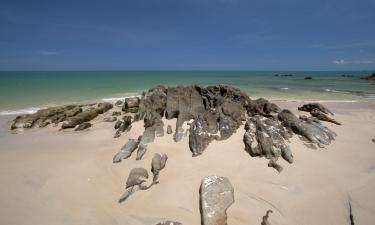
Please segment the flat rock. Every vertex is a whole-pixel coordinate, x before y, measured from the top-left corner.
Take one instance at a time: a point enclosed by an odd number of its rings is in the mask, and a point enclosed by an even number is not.
[[[202,179],[200,187],[200,200],[201,222],[202,225],[227,225],[227,215],[226,211],[234,202],[234,190],[232,185],[228,179],[224,177],[214,176],[209,176]]]

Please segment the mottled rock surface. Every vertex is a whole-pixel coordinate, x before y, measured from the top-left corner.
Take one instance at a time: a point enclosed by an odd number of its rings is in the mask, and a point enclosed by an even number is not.
[[[120,152],[119,152],[114,156],[113,161],[114,163],[118,163],[120,162],[124,159],[129,158],[133,152],[137,149],[139,142],[139,140],[131,139],[129,139],[127,143],[121,148]]]
[[[77,128],[75,128],[75,131],[79,131],[87,129],[91,127],[92,125],[92,124],[88,122],[85,122],[77,126]]]
[[[199,192],[200,192],[200,200],[201,222],[202,225],[227,225],[227,215],[226,211],[234,202],[234,190],[232,185],[228,179],[224,177],[214,176],[209,176],[202,179]]]

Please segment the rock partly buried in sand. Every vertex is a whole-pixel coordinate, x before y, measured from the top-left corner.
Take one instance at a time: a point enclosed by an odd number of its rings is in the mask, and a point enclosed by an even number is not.
[[[318,145],[319,147],[323,147],[323,145],[327,145],[331,143],[337,135],[332,131],[326,127],[321,124],[317,123],[312,120],[302,120],[298,118],[290,111],[285,109],[279,113],[278,118],[282,123],[283,126],[288,129],[290,133],[294,133],[303,136],[309,142]]]
[[[92,125],[92,124],[88,122],[85,122],[79,125],[75,128],[75,131],[79,131],[87,129],[91,127]]]
[[[129,139],[127,143],[121,148],[120,152],[119,152],[114,156],[113,161],[114,163],[118,163],[125,159],[129,158],[133,152],[137,149],[140,139],[139,137],[138,140],[133,139]]]
[[[246,132],[245,132],[243,140],[245,145],[245,150],[253,157],[264,157],[270,161],[268,165],[269,166],[274,168],[280,172],[282,171],[282,167],[276,163],[276,162],[280,156],[290,163],[293,163],[293,156],[291,151],[289,147],[286,143],[291,135],[287,131],[278,121],[258,115],[252,117],[246,122],[245,127]]]
[[[147,170],[143,168],[136,168],[132,169],[128,177],[126,184],[126,190],[119,200],[119,203],[123,202],[131,196],[135,191],[140,190],[146,190],[159,183],[158,179],[159,175],[159,173],[165,166],[168,158],[166,154],[161,155],[157,153],[158,154],[155,154],[152,160],[151,166],[151,170],[153,174],[153,179],[151,184],[147,186],[143,185],[144,182],[146,182],[149,176]]]
[[[55,123],[56,124],[65,120],[69,117],[72,117],[82,112],[82,108],[77,105],[66,105],[68,106],[49,107],[51,108],[43,109],[39,110],[35,113],[16,117],[11,126],[11,129],[27,128],[31,128],[36,126],[43,127],[51,123]]]
[[[126,190],[119,200],[119,204],[129,198],[131,194],[138,190],[142,190],[147,189],[147,186],[144,186],[143,183],[146,182],[149,176],[147,170],[143,168],[133,168],[130,172],[128,178],[126,182]]]
[[[161,154],[157,153],[153,156],[152,162],[151,166],[152,164],[151,170],[153,174],[153,182],[158,182],[159,173],[165,166],[168,158],[166,154],[159,155]]]
[[[139,108],[140,99],[137,97],[128,97],[130,98],[126,98],[122,110],[123,111],[126,113],[137,113]]]
[[[166,130],[167,134],[172,134],[173,133],[172,126],[170,125],[167,126],[167,132]]]
[[[310,112],[314,110],[316,110],[320,111],[325,114],[329,114],[334,115],[330,110],[322,105],[323,104],[317,103],[310,103],[306,104],[302,105],[304,106],[298,107],[298,110],[303,111]]]
[[[165,222],[160,222],[155,225],[182,225],[182,223],[174,221],[163,221]]]
[[[266,215],[265,213],[265,217],[264,215],[262,219],[261,225],[270,225],[272,224],[268,221],[269,215],[269,214],[273,212],[272,210],[267,210]]]
[[[202,179],[200,187],[200,200],[201,222],[202,225],[227,225],[227,215],[226,211],[234,202],[234,190],[232,185],[228,179],[224,177],[214,176],[209,176]]]
[[[375,73],[372,73],[372,74],[368,76],[363,77],[359,78],[365,80],[370,80],[375,81]]]
[[[105,102],[103,103],[99,103],[97,106],[97,107],[90,108],[84,111],[79,113],[74,116],[70,117],[67,118],[65,123],[62,124],[62,129],[71,128],[73,128],[78,125],[82,123],[90,121],[95,118],[100,114],[102,114],[113,108],[113,105],[109,103]]]

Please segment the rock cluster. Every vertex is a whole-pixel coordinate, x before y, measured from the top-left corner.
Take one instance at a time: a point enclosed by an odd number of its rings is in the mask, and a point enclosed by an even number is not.
[[[99,103],[94,107],[90,107],[84,110],[82,109],[88,106],[78,105],[71,105],[55,107],[51,107],[44,109],[39,110],[35,113],[16,117],[11,126],[11,129],[29,128],[38,127],[44,127],[50,124],[57,124],[61,122],[64,122],[61,127],[63,129],[69,128],[73,128],[83,123],[90,121],[99,115],[104,113],[109,110],[114,106],[109,103]],[[85,126],[87,127],[87,123]]]
[[[135,191],[140,190],[146,190],[150,188],[152,186],[159,183],[158,179],[159,177],[159,173],[165,166],[168,158],[166,154],[161,155],[157,153],[158,154],[155,154],[152,160],[151,166],[151,170],[153,174],[153,179],[151,184],[147,186],[146,186],[142,183],[146,182],[149,177],[148,172],[147,170],[141,167],[139,168],[133,168],[130,172],[126,182],[126,187],[125,185],[126,190],[119,200],[119,203],[123,202],[131,196]]]

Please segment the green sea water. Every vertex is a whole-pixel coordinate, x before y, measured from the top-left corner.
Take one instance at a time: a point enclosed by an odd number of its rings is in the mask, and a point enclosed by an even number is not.
[[[375,99],[375,87],[374,82],[362,80],[358,78],[371,73],[367,71],[318,71],[198,71],[58,71],[46,71],[40,72],[32,71],[1,71],[0,76],[0,114],[7,114],[32,111],[38,108],[54,105],[76,102],[94,101],[103,99],[108,100],[141,94],[145,90],[159,84],[170,86],[196,84],[206,86],[220,84],[233,85],[246,92],[252,98],[263,97],[275,99],[332,100],[344,100]],[[275,76],[275,74],[291,74],[294,76]],[[304,80],[304,76],[312,76],[313,80]],[[344,77],[340,75],[350,75],[353,77]]]

